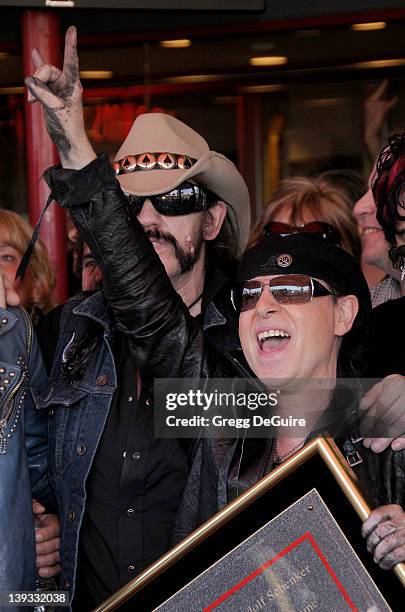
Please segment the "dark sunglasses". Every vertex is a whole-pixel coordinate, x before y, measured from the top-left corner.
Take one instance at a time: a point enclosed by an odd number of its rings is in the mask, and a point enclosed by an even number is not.
[[[283,305],[291,305],[304,304],[310,302],[313,297],[319,297],[334,294],[316,280],[306,275],[283,275],[273,278],[267,283],[257,280],[250,280],[239,284],[231,293],[231,300],[234,308],[238,313],[247,311],[255,308],[263,292],[264,287],[268,287],[270,293],[277,302]]]
[[[167,193],[149,196],[139,196],[126,194],[129,203],[137,216],[141,212],[145,199],[149,199],[158,213],[167,216],[176,216],[185,215],[206,210],[219,200],[218,196],[198,185],[188,182],[184,182],[174,189]]]
[[[319,234],[323,238],[332,244],[339,245],[341,244],[341,238],[339,232],[331,225],[327,223],[318,221],[315,221],[297,226],[281,222],[269,222],[264,227],[264,235],[281,234],[290,234],[306,232],[307,233]]]

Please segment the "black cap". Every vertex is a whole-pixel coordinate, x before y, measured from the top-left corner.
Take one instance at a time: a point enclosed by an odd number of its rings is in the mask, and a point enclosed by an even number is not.
[[[258,276],[289,274],[304,274],[326,282],[341,295],[355,295],[358,299],[362,314],[368,316],[371,311],[371,304],[370,293],[365,278],[357,261],[339,246],[333,245],[326,241],[320,235],[309,233],[297,233],[286,235],[264,235],[260,242],[245,252],[240,263],[238,274],[238,282],[242,282]]]

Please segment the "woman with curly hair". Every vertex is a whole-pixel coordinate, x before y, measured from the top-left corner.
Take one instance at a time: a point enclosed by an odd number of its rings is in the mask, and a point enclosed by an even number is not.
[[[13,286],[20,299],[20,303],[29,313],[34,324],[38,323],[39,319],[53,308],[52,293],[55,286],[55,273],[49,260],[45,245],[41,240],[37,240],[31,256],[23,281],[15,279],[17,270],[23,256],[29,244],[33,230],[18,214],[8,210],[0,209],[0,266],[6,278]]]

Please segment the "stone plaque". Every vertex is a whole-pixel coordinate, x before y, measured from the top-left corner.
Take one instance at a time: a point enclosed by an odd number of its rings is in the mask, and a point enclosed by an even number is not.
[[[390,610],[390,608],[341,530],[316,489],[314,488],[261,528],[157,608],[161,612],[209,612],[213,610],[255,612],[263,610],[306,612],[314,610],[340,611],[355,610],[373,612]]]

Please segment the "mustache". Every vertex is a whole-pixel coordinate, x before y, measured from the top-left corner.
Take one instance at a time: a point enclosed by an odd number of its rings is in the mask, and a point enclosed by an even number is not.
[[[203,242],[202,231],[197,239],[193,253],[188,253],[181,247],[179,243],[172,234],[164,232],[156,228],[144,228],[145,233],[149,239],[153,239],[165,241],[174,247],[174,254],[179,264],[181,273],[183,274],[192,270],[200,256]]]
[[[152,229],[145,229],[145,233],[149,239],[153,238],[159,240],[164,241],[173,246],[174,250],[174,254],[176,258],[180,265],[182,272],[188,271],[188,264],[184,263],[187,259],[187,255],[181,247],[179,243],[173,235],[167,232],[163,232],[156,228]]]
[[[145,232],[149,239],[155,239],[168,242],[170,244],[174,247],[176,251],[179,249],[179,245],[177,241],[174,236],[169,233],[163,232],[156,228],[152,229],[146,229]]]

